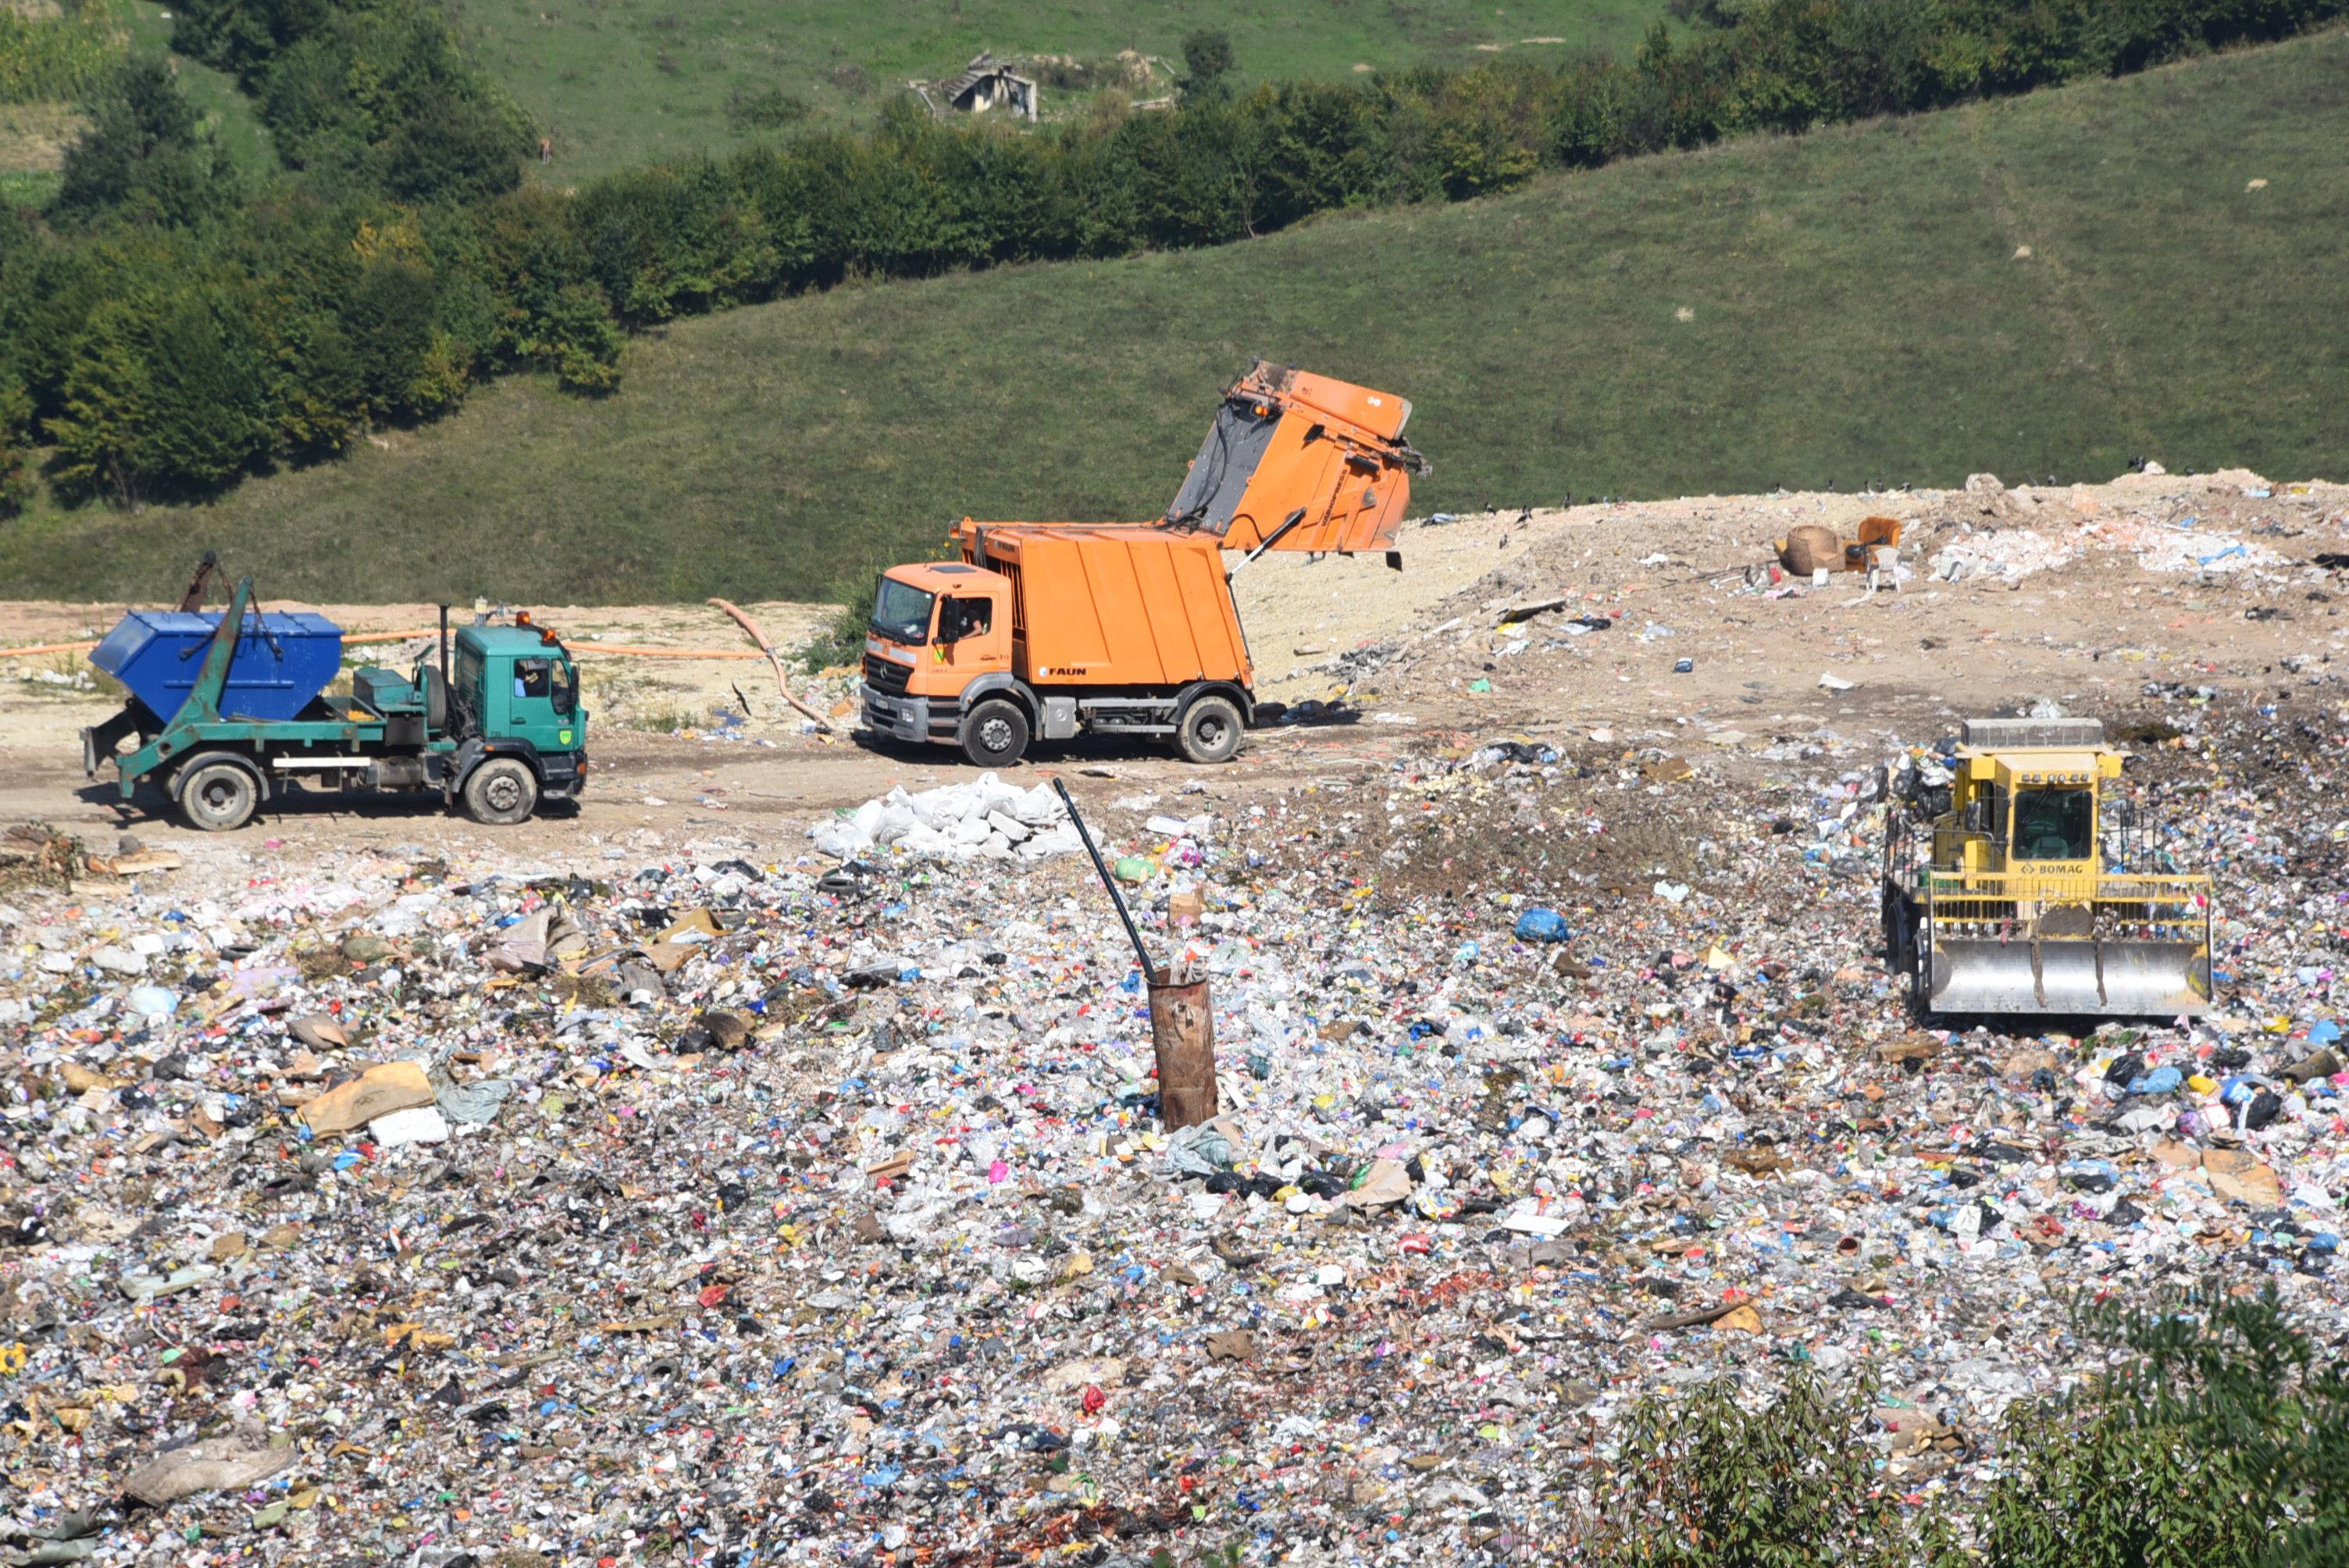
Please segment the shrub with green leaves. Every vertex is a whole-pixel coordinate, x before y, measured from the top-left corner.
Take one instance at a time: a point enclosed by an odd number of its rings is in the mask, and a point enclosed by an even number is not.
[[[1878,1470],[1868,1436],[1876,1387],[1865,1374],[1838,1398],[1809,1370],[1796,1369],[1775,1397],[1751,1403],[1727,1377],[1680,1396],[1651,1394],[1629,1414],[1618,1450],[1592,1485],[1596,1506],[1572,1560],[1602,1568],[2298,1568],[2341,1562],[2349,1535],[2349,1369],[2339,1352],[2289,1319],[2273,1290],[2254,1298],[2213,1289],[2147,1307],[2105,1303],[2077,1315],[2081,1336],[2115,1352],[2114,1370],[2064,1398],[2015,1405],[1999,1435],[1987,1491],[1911,1510]]]
[[[862,660],[878,581],[860,591],[843,594],[847,601],[820,629],[814,637],[796,650],[795,659],[805,671],[815,674],[828,668],[857,665]]]
[[[2017,1410],[2002,1439],[2004,1470],[1976,1521],[1981,1559],[1992,1568],[2295,1568],[2349,1560],[2349,1372],[2337,1352],[2287,1319],[2273,1289],[2251,1298],[2213,1288],[2160,1305],[2133,1308],[2109,1302],[2087,1315],[2084,1326],[2097,1340],[2123,1347],[2127,1357],[2110,1377],[2061,1403]]]
[[[775,87],[757,89],[738,87],[730,97],[728,110],[729,122],[740,130],[779,130],[806,119],[812,110],[806,98]]]
[[[1808,1368],[1797,1368],[1774,1399],[1749,1408],[1733,1379],[1718,1379],[1683,1397],[1652,1394],[1635,1406],[1600,1487],[1609,1500],[1578,1550],[1579,1561],[1617,1568],[1917,1568],[1948,1545],[1938,1525],[1923,1531],[1912,1525],[1899,1498],[1875,1473],[1876,1452],[1865,1443],[1875,1398],[1873,1379],[1858,1377],[1839,1398]]]
[[[106,221],[173,228],[194,227],[231,210],[238,195],[234,177],[209,133],[202,128],[166,62],[150,57],[128,59],[97,92],[90,105],[90,125],[66,151],[61,185],[49,211],[54,221],[66,227],[86,227]]]

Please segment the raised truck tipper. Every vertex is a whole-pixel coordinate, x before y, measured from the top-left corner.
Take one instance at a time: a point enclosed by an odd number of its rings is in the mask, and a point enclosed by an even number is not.
[[[2207,876],[2160,872],[2159,831],[2108,787],[2122,776],[2124,754],[2106,745],[2101,725],[2095,719],[1977,719],[1965,721],[1950,765],[1949,799],[1912,815],[1890,802],[1885,841],[1882,911],[1889,963],[1911,976],[1913,1002],[1921,1014],[2168,1016],[2204,1014],[2211,1005],[2211,882]]]
[[[957,746],[974,765],[1015,764],[1035,738],[1060,740],[1083,733],[1160,737],[1195,763],[1229,760],[1257,713],[1250,654],[1230,588],[1231,573],[1268,550],[1349,554],[1379,550],[1399,567],[1392,542],[1408,503],[1410,477],[1428,465],[1402,438],[1411,405],[1397,397],[1260,362],[1226,392],[1206,440],[1168,511],[1155,522],[1123,525],[960,521],[953,531],[960,561],[894,566],[882,575],[864,649],[864,724],[886,738]],[[1249,552],[1227,572],[1224,552]]]
[[[115,717],[83,732],[85,771],[93,778],[110,761],[126,803],[143,780],[160,783],[189,826],[204,830],[233,830],[297,779],[305,788],[392,791],[457,805],[485,824],[512,824],[529,819],[543,801],[575,797],[586,775],[585,723],[574,662],[553,631],[528,624],[463,626],[451,640],[443,607],[437,667],[428,657],[406,674],[371,665],[353,672],[350,697],[326,695],[341,666],[341,629],[316,614],[259,612],[250,576],[239,582],[226,614],[131,612],[90,654],[91,663],[129,687],[129,698]]]

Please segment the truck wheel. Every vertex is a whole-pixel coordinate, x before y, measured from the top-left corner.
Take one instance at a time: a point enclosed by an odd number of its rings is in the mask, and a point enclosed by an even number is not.
[[[1018,706],[1005,699],[989,699],[979,704],[966,719],[962,748],[967,758],[976,766],[994,768],[1015,765],[1023,755],[1031,737],[1028,717]]]
[[[1884,957],[1889,971],[1896,974],[1903,972],[1910,965],[1910,921],[1908,907],[1899,891],[1888,881],[1881,896],[1881,917],[1884,938]]]
[[[1185,711],[1178,729],[1177,747],[1184,758],[1198,765],[1227,762],[1239,750],[1245,729],[1238,708],[1228,697],[1209,695],[1194,701]]]
[[[181,769],[175,789],[176,802],[184,820],[194,829],[206,831],[229,831],[242,827],[251,820],[257,809],[259,791],[254,773],[241,762],[222,758],[199,758]]]
[[[468,814],[481,823],[491,825],[514,825],[529,819],[536,805],[539,792],[535,777],[527,764],[511,757],[490,758],[476,769],[466,779],[462,793]]]
[[[1930,984],[1930,936],[1912,926],[1909,934],[1906,967],[1909,979],[1909,1007],[1920,1026],[1930,1023],[1933,1014]]]

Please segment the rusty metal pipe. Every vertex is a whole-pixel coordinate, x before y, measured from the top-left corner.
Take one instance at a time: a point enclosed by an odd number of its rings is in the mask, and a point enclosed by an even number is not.
[[[1052,786],[1062,800],[1103,885],[1109,893],[1135,950],[1144,979],[1154,986],[1159,980],[1161,973],[1149,955],[1124,900],[1063,781],[1055,777]]]
[[[1218,1112],[1212,1001],[1207,980],[1183,965],[1149,983],[1149,1012],[1158,1075],[1161,1120],[1168,1130],[1177,1130],[1212,1119]]]

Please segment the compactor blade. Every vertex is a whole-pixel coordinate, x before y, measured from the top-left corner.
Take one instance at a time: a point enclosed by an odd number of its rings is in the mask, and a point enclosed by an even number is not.
[[[2122,940],[2101,943],[2104,982],[2110,1013],[2151,1016],[2199,1016],[2210,1009],[2210,969],[2208,953],[2200,943],[2185,941]]]
[[[2067,1014],[2142,1016],[2196,1016],[2209,1010],[2209,960],[2201,944],[2186,941],[2053,939],[1936,938],[1930,957],[1930,1006],[1933,1012],[1948,1014]]]

